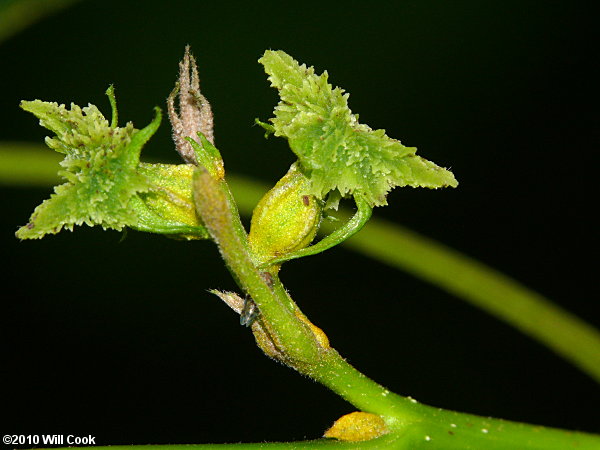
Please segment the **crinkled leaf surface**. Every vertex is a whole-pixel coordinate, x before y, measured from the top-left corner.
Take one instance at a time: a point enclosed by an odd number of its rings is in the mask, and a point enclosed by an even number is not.
[[[272,85],[278,89],[281,100],[275,110],[275,116],[272,120],[276,136],[286,137],[291,148],[298,157],[311,182],[311,193],[323,199],[331,192],[343,195],[361,193],[372,207],[386,205],[386,194],[395,186],[406,186],[435,188],[458,185],[456,180],[451,172],[415,154],[416,148],[403,146],[399,141],[387,136],[384,130],[373,130],[366,125],[359,123],[357,118],[348,107],[348,94],[338,87],[334,89],[328,82],[328,74],[316,75],[313,68],[301,65],[285,52],[268,50],[259,61],[263,65]]]
[[[28,224],[17,230],[17,237],[24,239],[40,238],[47,234],[58,233],[63,227],[72,230],[73,226],[85,223],[119,230],[136,222],[136,214],[128,203],[138,192],[146,192],[151,188],[145,178],[136,172],[141,147],[157,128],[160,122],[159,109],[154,121],[143,130],[136,130],[130,122],[123,128],[112,127],[96,107],[92,105],[82,108],[72,103],[69,110],[64,105],[36,100],[22,102],[21,107],[38,117],[42,126],[54,132],[56,136],[45,138],[49,147],[65,155],[65,159],[60,163],[63,168],[59,173],[67,182],[56,187],[54,194],[35,209]]]

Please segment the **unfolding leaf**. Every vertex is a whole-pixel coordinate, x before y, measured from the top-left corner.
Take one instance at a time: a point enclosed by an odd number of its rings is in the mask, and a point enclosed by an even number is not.
[[[358,121],[358,117],[352,113],[347,104],[348,94],[338,87],[334,89],[328,82],[328,74],[315,75],[313,68],[301,65],[283,51],[267,51],[259,61],[264,66],[272,85],[279,90],[281,101],[275,109],[275,118],[271,119],[275,135],[287,138],[291,148],[298,157],[304,170],[311,180],[311,193],[323,200],[330,192],[334,196],[345,196],[350,194],[361,193],[371,206],[386,205],[386,194],[395,186],[406,186],[436,188],[450,186],[454,187],[458,185],[452,173],[416,155],[416,148],[404,146],[397,140],[388,137],[383,130],[374,130]]]
[[[36,208],[28,224],[17,230],[17,237],[24,239],[40,238],[47,234],[58,233],[63,227],[72,230],[73,225],[87,224],[120,230],[125,226],[136,223],[136,212],[131,208],[130,201],[137,193],[149,191],[150,186],[145,177],[136,172],[142,147],[160,125],[160,110],[156,109],[156,116],[152,123],[142,130],[136,130],[130,122],[123,128],[111,127],[100,111],[93,104],[83,108],[73,104],[69,110],[64,105],[37,100],[21,102],[21,107],[38,117],[42,126],[54,132],[57,136],[45,138],[49,147],[66,156],[60,164],[63,168],[59,173],[67,182],[56,187],[53,195]]]

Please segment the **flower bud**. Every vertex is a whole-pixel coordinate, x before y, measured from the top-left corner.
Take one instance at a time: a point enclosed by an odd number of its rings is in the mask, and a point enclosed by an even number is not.
[[[280,257],[305,247],[313,240],[319,227],[322,215],[322,203],[312,195],[308,194],[309,180],[298,169],[294,164],[283,178],[260,200],[253,213],[249,237],[250,247],[258,263],[263,264],[274,258]]]
[[[208,233],[197,217],[192,197],[192,177],[196,166],[191,164],[172,165],[168,164],[147,164],[141,163],[138,167],[139,173],[143,175],[152,187],[149,192],[139,194],[134,200],[131,205],[137,216],[137,223],[130,226],[138,230],[170,235],[185,239],[202,239],[208,237]]]
[[[167,98],[167,108],[173,131],[173,138],[178,152],[187,163],[198,164],[193,148],[185,138],[190,138],[199,143],[197,139],[198,132],[202,133],[210,143],[214,145],[213,116],[210,104],[200,91],[200,82],[197,65],[188,45],[185,49],[184,59],[180,62],[180,76],[175,88]],[[175,98],[179,94],[179,113],[175,107]],[[219,156],[218,163],[222,166],[222,161]]]

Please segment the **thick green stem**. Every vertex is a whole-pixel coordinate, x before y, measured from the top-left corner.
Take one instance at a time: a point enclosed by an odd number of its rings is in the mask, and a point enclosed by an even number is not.
[[[198,213],[218,247],[224,260],[235,279],[244,292],[251,296],[257,305],[261,314],[265,319],[276,345],[284,350],[287,356],[299,364],[316,360],[319,348],[310,329],[299,322],[289,304],[289,299],[282,295],[285,291],[276,277],[271,276],[267,278],[255,265],[251,257],[246,233],[240,221],[238,212],[226,182],[213,177],[204,168],[199,168],[194,175],[194,198]]]
[[[429,407],[390,392],[353,368],[334,349],[320,347],[309,329],[295,314],[296,308],[276,276],[267,276],[255,267],[249,253],[247,238],[228,187],[223,181],[216,180],[200,170],[194,182],[196,194],[195,200],[207,227],[217,243],[230,269],[242,288],[250,294],[282,344],[305,363],[298,369],[322,383],[360,409],[382,415],[392,432],[380,438],[358,444],[321,440],[296,443],[250,444],[234,444],[217,447],[260,448],[313,448],[335,446],[339,448],[408,449],[431,448],[466,449],[600,449],[600,436],[571,432],[468,415]],[[471,300],[498,315],[500,311],[490,307],[484,300],[494,297],[489,289],[477,290],[463,277],[459,277],[451,270],[468,269],[470,261],[459,255],[398,227],[380,226],[373,221],[365,231],[349,241],[351,245],[397,266],[402,266],[463,296],[472,296]],[[531,298],[531,293],[484,267],[473,265],[469,275],[478,282],[489,276],[489,286],[500,286],[507,290],[499,298],[514,305],[515,291],[522,290],[523,296]],[[49,163],[44,163],[39,173],[31,170],[40,155],[32,154],[32,165],[14,164],[15,169],[25,169],[18,176],[27,180],[28,184],[45,184],[56,176]],[[241,206],[248,212],[264,190],[236,179],[236,185],[244,186]],[[144,450],[189,450],[215,447],[211,445],[170,446],[144,446]],[[531,311],[549,310],[547,302],[537,302]],[[520,318],[507,313],[505,319],[516,324]],[[597,348],[595,334],[591,332],[590,349]],[[577,332],[574,339],[580,339],[577,348],[581,349],[582,334]],[[584,355],[588,361],[593,360],[593,353]],[[557,340],[551,336],[544,336],[544,341]],[[554,317],[565,317],[564,312],[558,312]],[[594,364],[580,364],[590,370]],[[574,329],[581,329],[580,324],[574,323]],[[20,159],[29,153],[20,153]]]
[[[361,410],[382,416],[386,422],[388,426],[396,428],[420,420],[420,405],[412,399],[400,396],[390,391],[369,378],[357,370],[342,358],[337,351],[331,348],[322,354],[319,362],[311,367],[307,374],[324,385]]]
[[[343,243],[354,250],[399,269],[404,270],[443,289],[505,321],[553,350],[558,354],[574,364],[600,383],[600,333],[590,325],[539,294],[484,264],[441,244],[400,226],[375,218],[358,234]],[[59,181],[56,170],[60,157],[37,144],[14,143],[0,143],[0,184],[16,186],[47,186]],[[242,213],[249,215],[267,187],[243,177],[229,176]],[[331,232],[334,228],[325,222],[321,227],[326,232]]]
[[[559,355],[574,364],[600,383],[600,332],[588,323],[556,305],[550,300],[496,270],[457,251],[399,225],[374,218],[363,230],[344,243],[347,247],[398,269],[406,271],[441,288],[502,320],[555,351]],[[232,182],[240,210],[248,215],[266,188],[262,185],[242,177],[233,177]],[[333,231],[335,225],[324,222],[321,228],[324,233]]]
[[[600,437],[581,433],[570,432],[446,411],[420,404],[414,400],[402,397],[389,391],[353,368],[333,349],[317,340],[310,327],[289,307],[291,301],[275,275],[265,277],[252,260],[245,231],[242,226],[227,184],[211,176],[206,170],[198,169],[194,177],[194,194],[198,212],[211,235],[217,244],[226,263],[241,287],[252,296],[259,308],[263,321],[274,334],[276,347],[289,359],[285,361],[301,372],[320,382],[360,409],[381,416],[390,430],[390,441],[386,441],[387,448],[479,448],[502,449],[514,448],[529,449],[599,448]]]
[[[463,449],[552,449],[561,450],[570,448],[585,449],[600,449],[600,436],[490,418],[445,410],[424,405],[409,397],[402,397],[382,387],[349,365],[335,350],[331,349],[322,358],[321,362],[313,368],[309,375],[329,388],[361,410],[381,415],[392,433],[399,437],[398,441],[388,444],[392,448],[418,449],[423,448]]]
[[[583,449],[594,450],[600,448],[600,437],[595,435],[581,433],[477,416],[438,409],[425,406],[422,411],[423,415],[421,422],[411,424],[400,433],[402,445],[397,448],[419,449],[423,448],[430,449],[458,450],[467,449],[508,450],[516,449],[523,450],[550,450]]]
[[[220,250],[222,256],[241,288],[250,295],[256,303],[264,320],[274,331],[281,350],[294,362],[293,367],[321,382],[361,409],[386,416],[393,420],[412,410],[414,405],[410,400],[397,396],[368,378],[349,365],[336,351],[318,342],[310,328],[294,313],[298,310],[289,297],[276,275],[271,273],[267,278],[255,264],[251,256],[246,234],[227,185],[224,180],[219,180],[209,174],[206,170],[199,168],[194,175],[194,197],[198,213]]]
[[[357,447],[357,442],[342,442],[331,439],[325,439],[289,442],[275,442],[220,444],[147,445],[139,445],[129,446],[125,445],[105,446],[94,447],[94,450],[221,450],[229,448],[240,450],[253,450],[258,449],[281,450],[313,449],[328,448],[339,450],[345,449],[354,450],[358,448],[363,449],[377,450],[398,449],[405,448],[399,440],[398,435],[387,435],[377,439],[369,441],[360,442],[360,447]],[[52,450],[72,450],[72,447],[58,448]]]

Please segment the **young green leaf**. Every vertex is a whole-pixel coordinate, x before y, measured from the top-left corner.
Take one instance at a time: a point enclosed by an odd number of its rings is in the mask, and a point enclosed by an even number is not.
[[[45,235],[58,233],[63,227],[72,230],[73,225],[87,224],[120,230],[125,226],[136,224],[136,211],[130,207],[130,200],[139,193],[149,191],[151,186],[144,177],[136,171],[142,147],[157,129],[162,115],[157,107],[155,119],[144,130],[136,130],[130,122],[123,128],[112,127],[94,104],[83,108],[73,104],[69,110],[64,105],[36,100],[21,102],[21,107],[38,117],[42,126],[54,132],[57,136],[45,138],[49,147],[66,156],[60,164],[64,169],[58,173],[68,181],[56,187],[54,194],[35,209],[28,224],[20,228],[15,235],[21,239],[41,238]]]
[[[452,173],[416,155],[416,148],[403,146],[399,141],[388,137],[383,130],[374,130],[358,121],[358,117],[352,113],[347,104],[348,94],[338,87],[334,89],[328,82],[328,74],[314,75],[314,68],[301,65],[285,52],[268,50],[259,61],[264,67],[273,86],[278,89],[281,100],[275,110],[275,118],[271,119],[276,136],[286,137],[292,150],[298,157],[304,170],[311,180],[311,194],[323,199],[329,194],[345,196],[361,193],[371,207],[386,205],[386,195],[394,186],[406,186],[435,188],[458,185]]]

